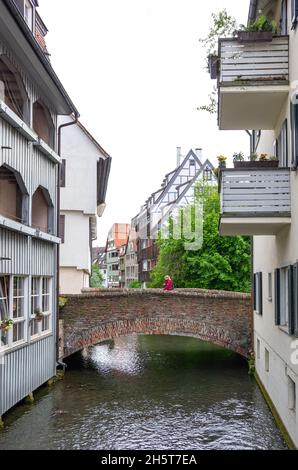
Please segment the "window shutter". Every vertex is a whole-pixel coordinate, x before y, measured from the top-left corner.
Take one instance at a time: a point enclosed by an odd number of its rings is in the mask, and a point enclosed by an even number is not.
[[[290,335],[293,335],[295,326],[294,325],[294,314],[293,310],[294,306],[293,297],[294,292],[293,291],[293,266],[289,266],[288,273],[288,331]]]
[[[295,29],[297,21],[298,11],[298,0],[291,0],[291,15],[292,29]]]
[[[280,325],[280,269],[275,269],[274,275],[275,287],[275,325]]]
[[[60,187],[65,187],[66,170],[66,160],[64,159],[62,159],[60,170]]]
[[[259,299],[258,300],[259,312],[258,312],[261,316],[263,313],[263,301],[262,284],[262,272],[259,272],[258,275],[258,285],[259,283],[258,295]]]
[[[282,0],[281,9],[280,29],[282,35],[287,35],[287,0]]]
[[[293,267],[293,325],[294,323],[293,333],[297,338],[298,336],[298,263],[295,263]]]
[[[59,237],[61,238],[61,242],[63,245],[65,238],[65,215],[60,215],[59,222]]]
[[[291,131],[292,153],[292,166],[293,168],[297,168],[298,164],[298,105],[296,104],[291,103]]]
[[[253,277],[253,308],[255,312],[256,309],[256,282],[257,276],[254,272]]]

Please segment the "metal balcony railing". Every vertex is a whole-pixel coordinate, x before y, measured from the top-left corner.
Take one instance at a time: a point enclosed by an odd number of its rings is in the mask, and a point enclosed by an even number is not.
[[[290,169],[286,168],[276,168],[274,169],[225,169],[221,171],[220,185],[221,201],[221,213],[222,217],[250,217],[248,216],[261,217],[267,216],[274,217],[290,217],[291,213],[290,174]]]
[[[240,43],[236,38],[224,39],[220,39],[219,44],[219,65],[220,69],[219,78],[219,86],[255,85],[256,83],[265,85],[274,84],[287,83],[289,79],[289,36],[274,36],[271,42],[262,42]]]

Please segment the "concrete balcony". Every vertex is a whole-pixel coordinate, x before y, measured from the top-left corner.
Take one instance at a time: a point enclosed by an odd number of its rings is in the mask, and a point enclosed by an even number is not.
[[[281,109],[289,94],[289,36],[278,36],[273,38],[271,42],[263,42],[241,43],[235,38],[231,39],[220,39],[219,44],[219,76],[218,80],[219,98],[218,120],[219,128],[225,130],[258,129],[271,130],[275,128]]]
[[[223,235],[275,235],[283,228],[291,224],[291,204],[290,169],[286,168],[266,169],[225,169],[221,171],[220,180],[221,212],[219,231]]]

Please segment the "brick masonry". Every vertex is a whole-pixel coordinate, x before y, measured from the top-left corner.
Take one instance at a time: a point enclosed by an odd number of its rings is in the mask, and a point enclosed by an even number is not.
[[[66,295],[67,302],[60,313],[60,317],[63,321],[64,349],[64,358],[86,347],[112,338],[130,334],[156,334],[192,336],[228,348],[247,358],[252,345],[252,313],[251,296],[247,294],[222,291],[211,291],[199,289],[176,289],[170,293],[159,289],[89,289],[78,295]]]

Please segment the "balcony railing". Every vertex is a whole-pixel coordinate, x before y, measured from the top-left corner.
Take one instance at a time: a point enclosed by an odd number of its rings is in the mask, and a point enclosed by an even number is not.
[[[241,43],[235,38],[231,39],[221,39],[219,44],[220,56],[220,84],[225,86],[239,84],[252,85],[256,83],[265,85],[269,82],[277,83],[278,82],[284,82],[289,80],[289,40],[288,36],[273,37],[272,42],[263,42]]]
[[[291,222],[291,204],[290,171],[288,168],[277,168],[275,169],[226,169],[221,171],[220,183],[221,203],[221,213],[220,230],[222,234],[233,235],[274,235],[282,228]]]
[[[262,42],[240,43],[236,38],[228,39],[220,39],[219,44],[219,75],[218,79],[219,97],[219,128],[224,129],[274,129],[283,104],[288,96],[289,88],[289,40],[288,36],[273,37],[272,42]]]

